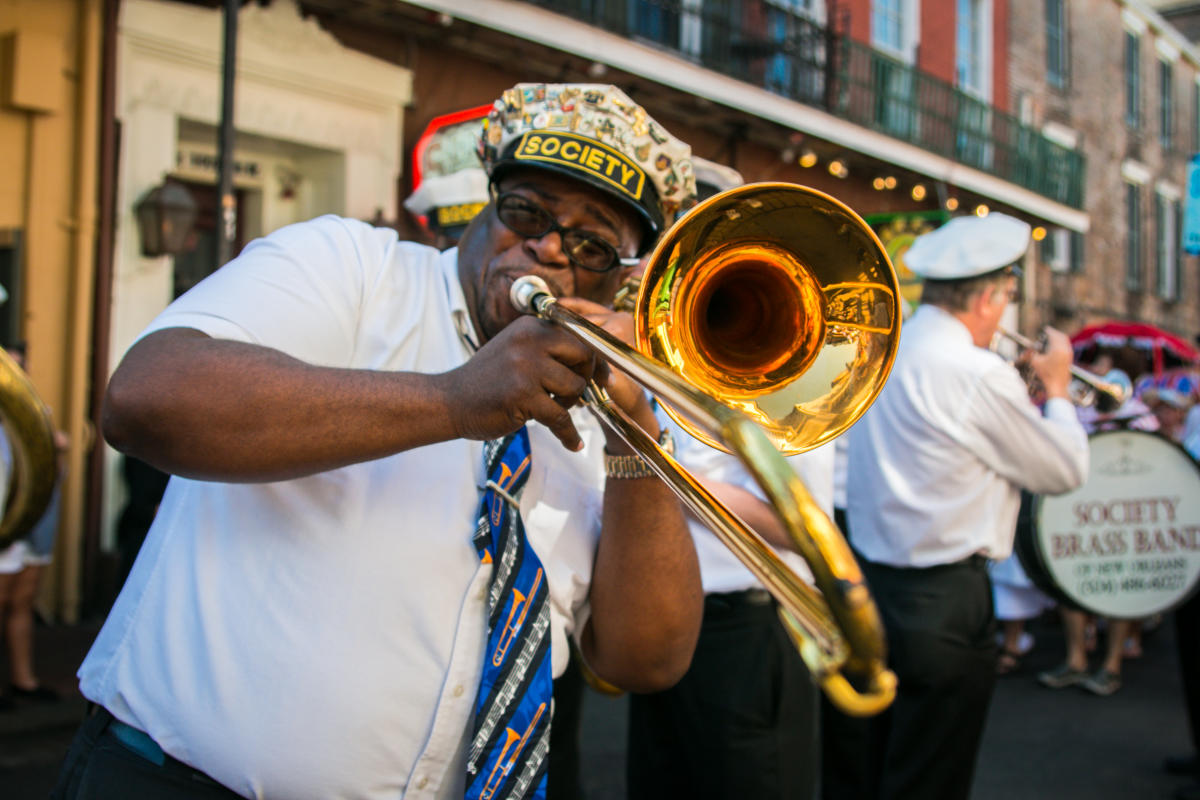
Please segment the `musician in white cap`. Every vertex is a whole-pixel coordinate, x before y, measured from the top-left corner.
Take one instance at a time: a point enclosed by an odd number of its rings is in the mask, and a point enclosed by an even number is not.
[[[848,473],[854,482],[847,495],[849,536],[879,607],[888,634],[889,664],[900,680],[896,701],[884,714],[870,720],[872,748],[860,796],[885,799],[949,800],[968,797],[977,753],[995,681],[996,649],[992,594],[986,563],[1011,553],[1021,488],[1052,495],[1081,486],[1088,470],[1088,440],[1067,394],[1072,351],[1066,335],[1048,327],[1046,351],[1026,356],[1046,391],[1044,413],[1034,406],[1016,369],[988,348],[1006,309],[1018,291],[1019,261],[1030,245],[1029,225],[999,212],[983,217],[960,217],[917,239],[905,256],[906,264],[925,280],[921,304],[904,327],[891,376],[875,403],[849,434]]]

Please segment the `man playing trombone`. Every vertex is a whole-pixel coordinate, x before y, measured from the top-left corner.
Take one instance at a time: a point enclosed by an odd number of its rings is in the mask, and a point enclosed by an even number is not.
[[[1044,413],[1035,408],[1016,369],[988,348],[1017,287],[1019,271],[1013,264],[1024,255],[1031,237],[1028,224],[994,212],[985,217],[960,217],[917,239],[904,257],[908,267],[925,280],[921,305],[905,325],[891,377],[873,406],[849,433],[848,534],[879,607],[888,635],[889,663],[899,679],[897,699],[889,710],[870,721],[868,769],[859,797],[887,799],[950,800],[967,797],[995,679],[995,623],[986,561],[1005,558],[1012,550],[1021,487],[1045,495],[1066,492],[1084,483],[1088,467],[1088,440],[1068,396],[1072,352],[1067,336],[1048,327],[1046,352],[1029,354],[1031,367],[1046,389]]]
[[[566,666],[571,635],[598,676],[625,689],[650,691],[674,684],[690,662],[703,606],[695,552],[677,499],[623,443],[575,405],[590,377],[605,383],[615,402],[655,437],[660,431],[644,390],[604,368],[590,349],[561,328],[514,311],[508,292],[516,277],[537,274],[575,311],[628,337],[630,319],[607,308],[629,269],[694,191],[688,149],[613,86],[521,84],[495,101],[480,146],[493,198],[448,252],[397,241],[395,232],[332,216],[290,226],[259,240],[167,309],[125,356],[108,389],[104,433],[114,446],[173,474],[159,512],[126,585],[80,671],[82,693],[98,708],[82,727],[63,770],[56,797],[544,798],[551,711],[549,683]]]

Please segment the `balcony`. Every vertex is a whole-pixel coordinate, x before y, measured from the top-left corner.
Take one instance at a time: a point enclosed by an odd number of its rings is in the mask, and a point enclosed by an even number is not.
[[[997,177],[1075,209],[1083,208],[1084,160],[1081,154],[1054,142],[1015,118],[968,94],[810,19],[797,9],[807,4],[802,0],[526,0],[531,3],[616,34],[663,49],[713,71],[749,83]]]

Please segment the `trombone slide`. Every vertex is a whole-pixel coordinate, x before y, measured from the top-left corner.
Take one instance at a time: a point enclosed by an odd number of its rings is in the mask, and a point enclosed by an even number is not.
[[[592,410],[621,436],[745,565],[780,603],[780,614],[810,672],[832,701],[849,715],[864,716],[880,712],[893,701],[896,685],[895,675],[887,670],[881,620],[855,560],[834,524],[815,503],[803,484],[763,431],[746,416],[692,388],[667,369],[579,315],[559,305],[541,280],[527,275],[514,283],[511,293],[514,306],[566,328],[639,383],[680,410],[740,458],[763,488],[801,555],[808,561],[822,594],[818,594],[790,570],[763,539],[718,500],[610,401],[603,390],[593,385],[585,397]],[[861,692],[842,674],[843,667],[863,677]]]

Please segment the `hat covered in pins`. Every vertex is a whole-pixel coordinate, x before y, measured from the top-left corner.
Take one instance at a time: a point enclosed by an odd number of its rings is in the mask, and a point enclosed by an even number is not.
[[[529,84],[519,84],[503,93],[486,118],[479,143],[479,156],[493,182],[518,166],[546,169],[580,180],[604,192],[635,210],[644,227],[643,246],[647,246],[680,211],[695,204],[696,190],[689,146],[666,131],[617,86],[597,84]]]

